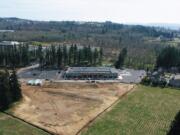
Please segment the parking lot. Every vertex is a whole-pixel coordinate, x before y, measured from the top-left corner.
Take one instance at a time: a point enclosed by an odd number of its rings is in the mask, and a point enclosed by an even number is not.
[[[20,73],[18,75],[19,78],[30,79],[46,79],[51,80],[51,79],[55,80],[59,80],[63,78],[61,78],[62,76],[62,72],[59,70],[40,70],[37,68],[35,69],[30,69],[23,71]]]
[[[127,69],[123,70],[119,70],[119,75],[123,78],[119,80],[121,81],[119,82],[126,83],[140,83],[142,79],[143,78],[147,75],[146,74],[145,70],[138,70],[130,69]]]
[[[33,69],[28,69],[23,71],[19,73],[18,72],[18,77],[21,79],[42,79],[49,80],[60,81],[64,81],[62,82],[67,81],[68,83],[68,80],[64,80],[63,77],[63,75],[64,71],[56,70],[40,70],[37,68]],[[120,79],[114,80],[97,80],[101,82],[101,81],[106,82],[106,81],[109,82],[114,81],[114,82],[131,83],[139,83],[142,79],[145,75],[146,77],[146,72],[143,70],[126,69],[122,70],[118,70],[119,72]],[[83,82],[86,81],[85,79]],[[70,83],[72,81],[71,79]]]

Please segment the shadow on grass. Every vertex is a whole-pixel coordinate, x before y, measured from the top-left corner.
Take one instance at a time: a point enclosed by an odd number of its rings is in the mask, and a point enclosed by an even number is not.
[[[168,133],[166,134],[169,135],[180,135],[180,111],[179,111],[176,116],[174,120],[171,124],[171,127]]]

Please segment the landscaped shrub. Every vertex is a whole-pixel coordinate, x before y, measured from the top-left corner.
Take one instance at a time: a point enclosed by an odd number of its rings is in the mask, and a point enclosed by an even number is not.
[[[150,85],[151,81],[149,77],[147,77],[147,76],[143,78],[141,82],[141,84],[146,85]]]

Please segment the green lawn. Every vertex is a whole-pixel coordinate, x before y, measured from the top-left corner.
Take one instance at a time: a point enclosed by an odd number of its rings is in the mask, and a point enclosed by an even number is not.
[[[6,115],[2,113],[0,113],[0,135],[48,135],[47,133],[43,132],[43,131],[33,127],[25,123],[20,121],[7,116],[8,115]]]
[[[125,97],[110,111],[105,114],[98,119],[92,125],[88,130],[83,132],[82,134],[85,135],[166,135],[167,132],[173,119],[180,109],[180,90],[154,88],[142,86],[141,85],[136,88],[136,90]]]

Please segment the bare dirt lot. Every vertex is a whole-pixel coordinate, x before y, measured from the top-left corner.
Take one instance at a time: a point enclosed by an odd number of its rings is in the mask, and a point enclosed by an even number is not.
[[[47,130],[53,133],[60,135],[74,135],[85,125],[95,117],[111,105],[127,92],[129,92],[133,87],[133,85],[116,83],[107,83],[105,84],[101,83],[97,84],[79,83],[45,83],[43,87],[33,86],[28,86],[22,83],[22,90],[24,97],[22,102],[17,106],[13,110],[14,115],[29,122]]]

